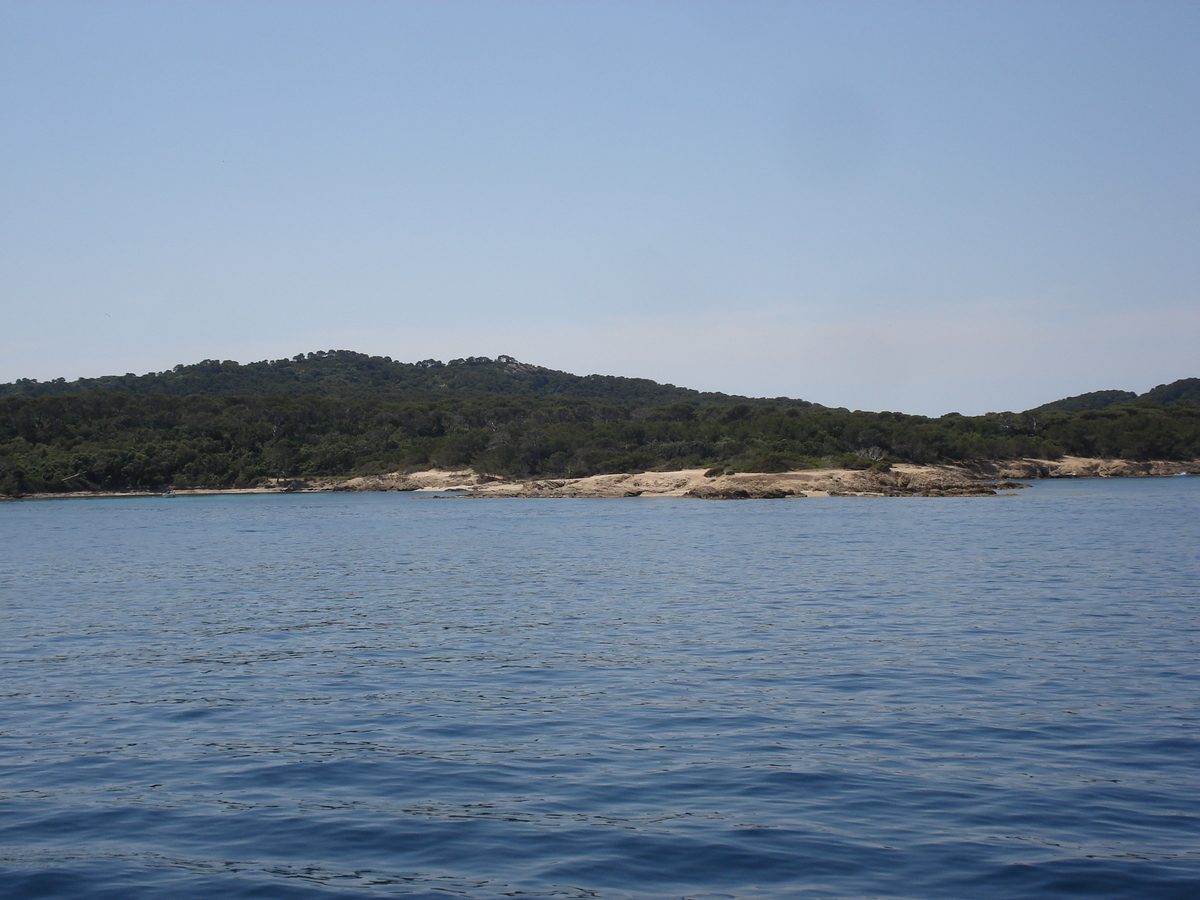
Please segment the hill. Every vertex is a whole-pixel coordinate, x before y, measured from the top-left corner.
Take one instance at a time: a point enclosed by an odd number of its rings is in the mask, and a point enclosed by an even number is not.
[[[84,378],[69,382],[61,378],[46,382],[27,379],[0,385],[0,397],[46,397],[100,390],[133,395],[297,397],[315,395],[332,398],[393,401],[444,400],[448,396],[502,395],[516,397],[553,397],[652,404],[683,402],[701,405],[757,401],[718,393],[706,393],[644,379],[596,375],[581,376],[520,362],[510,356],[457,358],[446,363],[432,358],[411,364],[343,349],[299,354],[291,358],[240,364],[234,361],[205,360],[192,365],[178,365],[169,371]]]
[[[643,379],[572,375],[502,357],[404,363],[343,350],[242,365],[211,360],[158,373],[42,383],[26,379],[0,387],[0,495],[17,496],[35,492],[252,486],[270,479],[325,479],[437,468],[463,468],[508,478],[574,478],[613,473],[697,469],[764,473],[833,466],[885,470],[894,463],[933,463],[1073,456],[1135,460],[1191,460],[1200,457],[1200,405],[1192,399],[1200,378],[1161,386],[1129,403],[1127,392],[1098,392],[1080,406],[978,416],[949,415],[938,417],[832,409],[793,399],[752,399],[690,390]]]
[[[1031,412],[1040,412],[1057,411],[1072,412],[1082,410],[1098,410],[1121,403],[1128,403],[1138,399],[1138,395],[1133,392],[1118,390],[1102,390],[1083,394],[1061,399],[1037,407]]]
[[[1185,402],[1200,404],[1200,378],[1186,378],[1167,384],[1159,385],[1141,395],[1129,391],[1115,390],[1096,391],[1061,399],[1039,406],[1027,412],[1035,412],[1097,410],[1138,401],[1145,401],[1164,406]]]
[[[1165,405],[1172,405],[1180,403],[1191,403],[1200,404],[1200,378],[1188,378],[1175,381],[1169,384],[1159,385],[1142,395],[1138,399]]]

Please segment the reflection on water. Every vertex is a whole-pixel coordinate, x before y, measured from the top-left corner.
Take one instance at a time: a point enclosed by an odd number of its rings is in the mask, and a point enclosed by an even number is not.
[[[814,500],[719,503],[665,500],[465,502],[409,495],[303,495],[0,504],[0,882],[13,897],[297,897],[401,895],[411,897],[1191,897],[1200,893],[1197,736],[1200,479],[1042,483],[1016,496],[981,499]]]

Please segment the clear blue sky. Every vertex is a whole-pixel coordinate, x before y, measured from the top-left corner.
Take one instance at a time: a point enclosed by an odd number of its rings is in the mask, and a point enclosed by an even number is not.
[[[1196,2],[358,2],[21,2],[0,2],[0,380],[142,372],[206,358],[258,360],[318,349],[354,349],[404,360],[504,354],[567,371],[642,376],[703,389],[809,399],[829,405],[935,414],[1024,408],[1083,390],[1136,389],[1200,374],[1200,7]]]

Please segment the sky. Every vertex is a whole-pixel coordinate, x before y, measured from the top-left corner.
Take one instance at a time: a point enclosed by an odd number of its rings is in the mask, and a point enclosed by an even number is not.
[[[753,2],[557,2],[267,2],[75,2],[0,0],[0,381],[155,371],[208,358],[250,361],[339,348],[409,360],[505,355],[563,371],[645,377],[698,389],[930,415],[1016,410],[1091,390],[1140,391],[1200,372],[1200,5],[1188,2]]]

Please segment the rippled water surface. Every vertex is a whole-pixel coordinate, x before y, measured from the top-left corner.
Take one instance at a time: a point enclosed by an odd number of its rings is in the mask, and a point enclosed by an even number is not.
[[[831,898],[1200,897],[1200,478],[1040,483],[1015,496],[979,499],[819,499],[723,503],[682,500],[460,500],[400,494],[256,496],[0,503],[0,892],[9,897],[332,897]]]

